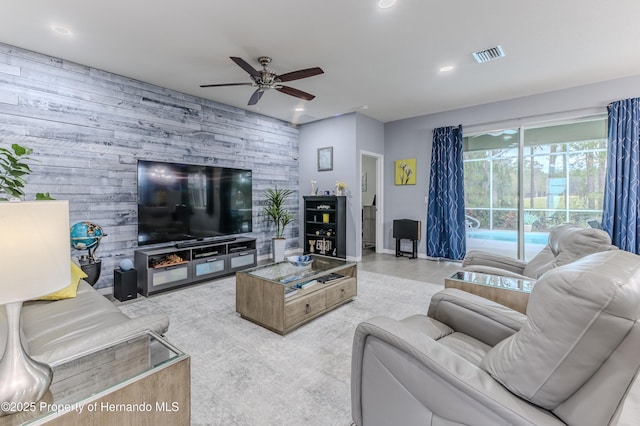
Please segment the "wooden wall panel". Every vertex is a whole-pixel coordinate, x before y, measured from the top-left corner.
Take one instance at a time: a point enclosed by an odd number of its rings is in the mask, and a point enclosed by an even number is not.
[[[297,191],[290,204],[293,215],[298,216],[299,164],[298,130],[295,125],[230,106],[221,104],[103,71],[0,43],[0,147],[16,143],[33,148],[37,161],[31,164],[34,173],[28,178],[27,193],[48,192],[56,199],[69,199],[71,224],[85,219],[102,226],[106,233],[96,254],[103,262],[102,275],[96,287],[113,286],[113,270],[123,258],[132,258],[137,245],[136,159],[144,159],[253,169],[253,232],[249,235],[257,238],[258,256],[269,255],[271,232],[263,221],[261,209],[264,202],[263,191],[274,184]],[[289,248],[298,247],[298,224],[287,228]],[[71,250],[76,256],[85,253]]]

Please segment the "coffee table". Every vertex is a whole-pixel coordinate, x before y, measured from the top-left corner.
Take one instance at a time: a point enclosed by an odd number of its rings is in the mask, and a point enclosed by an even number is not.
[[[286,261],[247,269],[236,273],[236,310],[243,318],[283,335],[309,321],[352,300],[357,294],[357,263],[339,258],[317,255],[310,255],[313,260],[312,264],[305,266],[295,266]]]
[[[522,313],[526,313],[526,308],[531,291],[536,281],[466,271],[460,271],[445,279],[445,288],[456,288],[485,298],[496,302]]]

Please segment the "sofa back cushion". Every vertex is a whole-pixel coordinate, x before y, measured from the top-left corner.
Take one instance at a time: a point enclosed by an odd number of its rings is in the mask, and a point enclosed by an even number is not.
[[[565,224],[557,226],[550,231],[548,245],[526,265],[522,274],[536,279],[549,270],[569,263],[593,253],[617,249],[611,242],[609,235],[604,231],[592,228],[585,228],[572,224]]]
[[[547,409],[552,409],[569,397],[589,379],[611,355],[625,338],[638,318],[640,309],[640,256],[618,250],[594,254],[548,272],[536,284],[530,297],[527,309],[527,319],[520,331],[496,345],[482,361],[481,366],[498,381],[514,393],[531,402]]]

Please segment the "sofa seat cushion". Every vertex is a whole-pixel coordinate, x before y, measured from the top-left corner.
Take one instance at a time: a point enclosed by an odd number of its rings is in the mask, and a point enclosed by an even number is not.
[[[635,293],[640,277],[640,257],[625,251],[617,250],[593,254],[569,264],[549,271],[541,277],[532,291],[527,309],[527,318],[520,331],[499,343],[487,354],[481,365],[488,373],[514,393],[535,404],[548,409],[553,409],[572,395],[593,376],[628,334],[638,318],[640,309]]]
[[[434,340],[438,340],[454,332],[450,327],[441,322],[420,314],[416,314],[400,320],[400,322],[408,326],[421,334]]]
[[[438,340],[438,342],[464,359],[477,366],[479,366],[491,348],[492,347],[472,337],[462,333],[455,332]]]
[[[424,337],[432,339],[437,341],[441,344],[468,361],[478,366],[491,347],[480,341],[462,333],[456,332],[450,327],[443,323],[435,319],[422,315],[416,314],[399,321]]]
[[[167,331],[169,323],[168,317],[163,314],[146,315],[139,318],[130,318],[120,311],[117,307],[85,281],[81,281],[75,298],[53,301],[32,301],[24,303],[22,311],[21,328],[23,335],[23,344],[28,353],[35,359],[52,364],[65,359],[116,341],[147,329],[163,334]],[[6,333],[6,318],[0,317],[0,328],[4,329],[0,334]],[[4,351],[5,339],[0,342],[0,350]]]

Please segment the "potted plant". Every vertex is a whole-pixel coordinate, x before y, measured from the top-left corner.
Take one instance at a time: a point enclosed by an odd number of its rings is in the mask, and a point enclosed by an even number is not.
[[[32,172],[26,161],[32,159],[28,156],[33,152],[31,148],[23,147],[17,144],[12,144],[11,149],[0,147],[0,194],[5,194],[7,197],[0,196],[0,201],[7,201],[11,199],[20,199],[25,196],[24,187],[26,183],[24,177]],[[36,200],[53,200],[48,193],[36,193]]]
[[[539,221],[539,219],[535,214],[526,212],[523,219],[524,221],[524,228],[525,232],[531,232],[534,224]]]
[[[277,187],[266,189],[266,203],[263,210],[268,222],[275,224],[276,235],[272,240],[272,254],[274,262],[279,262],[284,260],[286,240],[283,236],[286,226],[294,221],[294,217],[291,213],[285,206],[286,199],[295,192],[292,190],[280,188]]]

